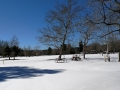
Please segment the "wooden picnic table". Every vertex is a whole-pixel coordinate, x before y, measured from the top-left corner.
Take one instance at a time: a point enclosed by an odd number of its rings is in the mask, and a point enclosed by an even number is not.
[[[76,55],[72,57],[72,60],[79,61],[77,60],[81,60],[81,58]]]
[[[67,62],[66,58],[56,58],[55,60],[57,63],[60,62]]]

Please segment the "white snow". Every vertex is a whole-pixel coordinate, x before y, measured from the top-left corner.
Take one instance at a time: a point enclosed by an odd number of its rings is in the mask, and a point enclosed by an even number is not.
[[[104,62],[104,56],[103,56],[100,54],[87,54],[86,57],[88,59],[83,59],[80,61],[71,61],[72,55],[65,55],[65,58],[67,58],[67,63],[55,63],[54,59],[58,57],[58,55],[49,56],[29,57],[19,57],[15,58],[18,60],[6,60],[6,58],[0,58],[0,90],[120,90],[120,62],[118,62],[118,54],[110,54],[111,60],[111,62]]]

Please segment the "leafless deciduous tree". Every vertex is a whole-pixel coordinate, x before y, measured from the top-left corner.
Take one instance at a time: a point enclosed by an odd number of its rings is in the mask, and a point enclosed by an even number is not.
[[[120,34],[120,0],[89,0],[90,3],[92,1],[91,5],[92,7],[91,16],[89,13],[89,18],[87,18],[89,22],[94,23],[94,24],[103,26],[105,27],[101,29],[106,30],[106,27],[110,26],[108,27],[110,27],[110,31],[109,31],[106,33],[100,36],[103,37],[104,37],[108,35],[113,33],[118,34]],[[120,57],[119,60],[120,62]]]
[[[39,47],[38,45],[34,47],[35,54],[36,56],[40,55],[40,45]]]
[[[91,42],[91,40],[96,38],[97,34],[96,32],[97,32],[98,27],[95,27],[93,24],[93,23],[88,22],[86,18],[87,16],[88,15],[84,15],[84,16],[79,24],[78,32],[79,32],[82,39],[83,45],[83,55],[84,53],[83,58],[85,58],[86,48],[86,47],[89,42],[90,40]]]
[[[19,42],[17,36],[15,35],[11,38],[10,43],[10,47],[17,46],[19,46]]]
[[[58,4],[56,5],[54,10],[49,10],[49,12],[47,14],[45,18],[47,23],[47,27],[44,28],[39,30],[40,34],[40,37],[38,38],[40,42],[50,46],[59,47],[60,47],[60,51],[59,58],[61,58],[63,47],[67,39],[69,39],[72,35],[70,34],[73,34],[76,27],[75,27],[80,17],[80,12],[81,14],[82,9],[75,0],[66,0],[69,2],[62,4]]]
[[[10,46],[9,44],[11,51],[11,56],[13,56],[14,58],[15,61],[15,55],[16,57],[20,51],[19,47],[19,43],[18,39],[16,35],[15,35],[11,38],[10,42]]]
[[[24,54],[27,58],[28,55],[30,58],[31,54],[31,46],[29,45],[28,47],[24,47]]]
[[[91,0],[92,2],[92,7],[93,5],[92,9],[93,8],[91,12],[92,17],[91,15],[88,19],[91,23],[97,24],[101,24],[109,26],[111,26],[112,29],[112,25],[113,26],[115,30],[112,31],[107,34],[110,34],[114,32],[119,31],[120,31],[120,1],[118,0]]]

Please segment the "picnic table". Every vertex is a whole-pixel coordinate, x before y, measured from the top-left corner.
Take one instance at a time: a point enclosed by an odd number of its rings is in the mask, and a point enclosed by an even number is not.
[[[77,60],[81,60],[81,58],[77,55],[73,55],[72,60],[79,61]]]
[[[67,62],[66,58],[56,58],[55,60],[57,63],[60,62]]]

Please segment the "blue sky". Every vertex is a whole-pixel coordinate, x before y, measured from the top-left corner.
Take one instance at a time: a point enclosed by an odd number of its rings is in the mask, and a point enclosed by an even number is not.
[[[22,48],[30,46],[29,45],[33,48],[38,45],[42,48],[39,49],[45,49],[49,47],[45,46],[37,41],[36,37],[40,35],[38,32],[38,29],[40,29],[46,26],[45,19],[46,14],[49,10],[53,9],[57,2],[60,3],[64,3],[68,0],[0,0],[0,40],[9,41],[10,41],[13,36],[15,35],[17,36],[20,43],[20,45],[18,45]],[[80,2],[84,3],[85,2],[81,0]]]
[[[46,26],[46,24],[44,20],[45,18],[46,13],[51,9],[53,9],[57,1],[60,2],[65,1],[63,0],[0,0],[0,40],[10,41],[13,36],[15,35],[17,36],[20,43],[20,47],[22,47],[23,48],[24,46],[27,47],[30,45],[32,47],[36,47],[34,46],[38,45],[42,48],[41,49],[47,48],[46,47],[40,44],[36,39],[37,36],[39,35],[37,31],[38,31],[38,28],[42,28]]]

